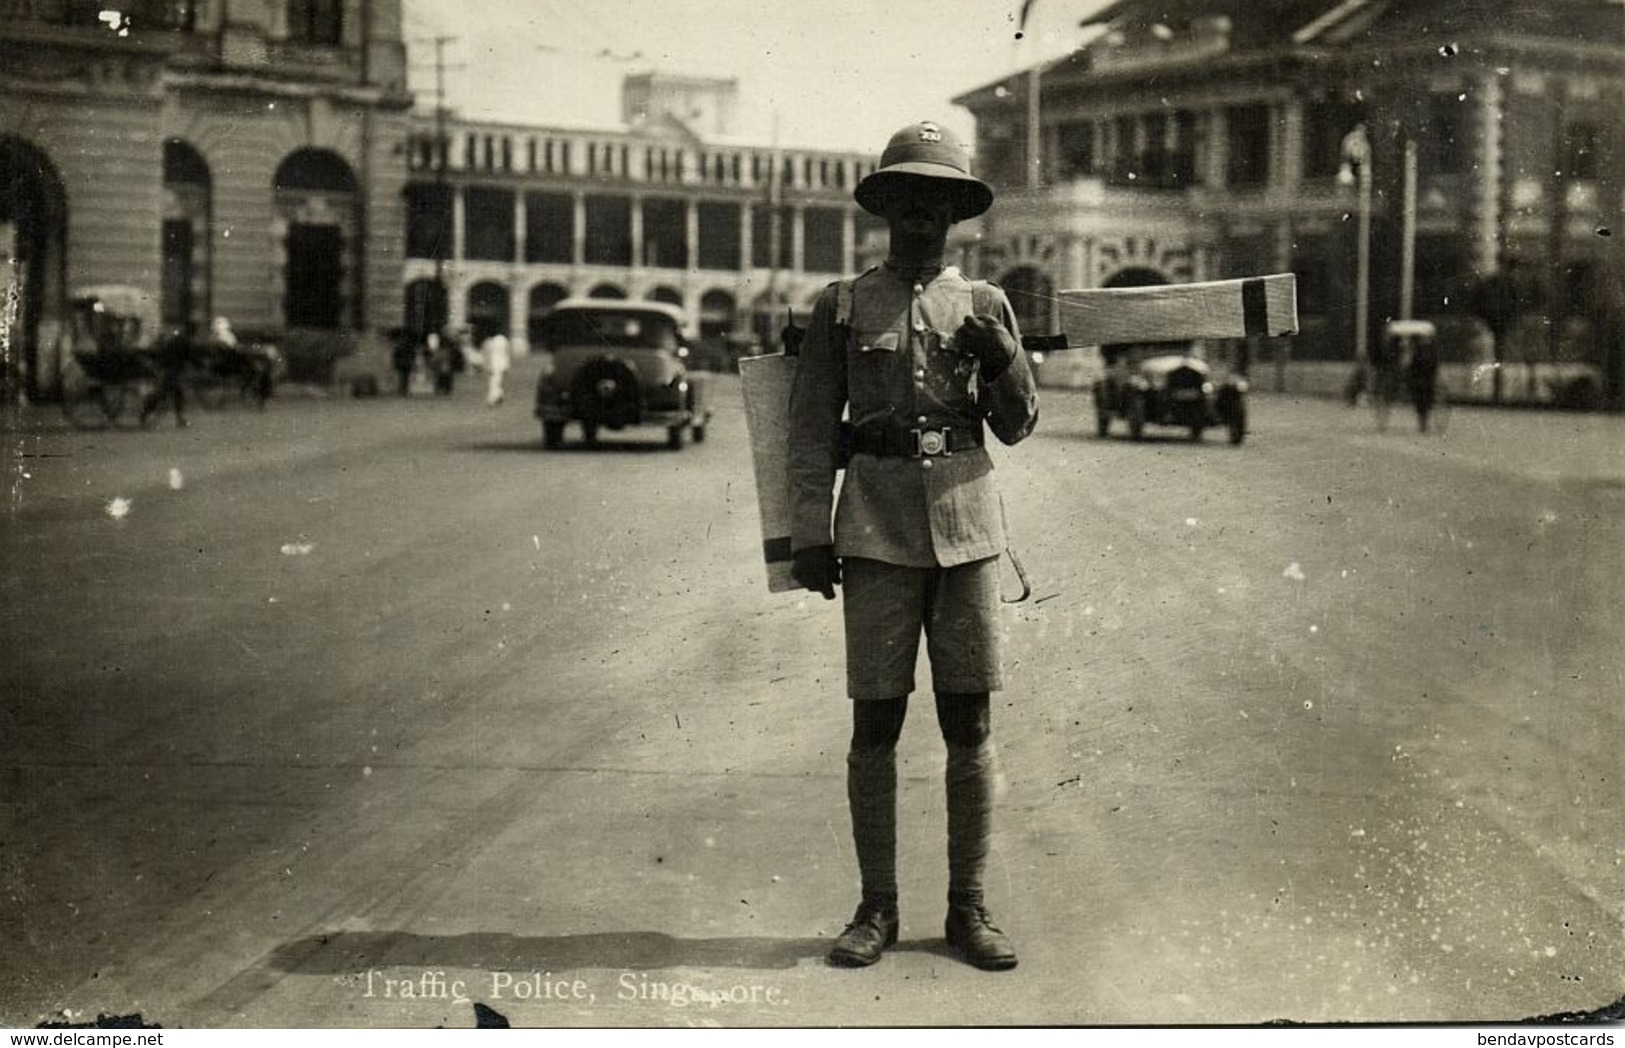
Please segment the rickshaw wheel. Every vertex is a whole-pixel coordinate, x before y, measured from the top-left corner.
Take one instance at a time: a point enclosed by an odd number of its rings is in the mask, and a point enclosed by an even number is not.
[[[109,410],[109,389],[99,385],[87,385],[65,393],[62,402],[64,414],[72,425],[81,429],[101,429],[109,425],[122,408],[122,393],[119,394],[119,401],[113,410]]]
[[[192,380],[189,384],[191,392],[202,407],[207,410],[218,410],[224,406],[232,389],[222,377],[208,370],[201,370],[192,376]]]
[[[108,425],[117,426],[124,415],[129,402],[131,391],[128,387],[120,386],[104,386],[101,390],[101,407]],[[138,406],[142,398],[142,392],[138,387],[135,391],[136,401]],[[139,417],[139,406],[135,416]]]

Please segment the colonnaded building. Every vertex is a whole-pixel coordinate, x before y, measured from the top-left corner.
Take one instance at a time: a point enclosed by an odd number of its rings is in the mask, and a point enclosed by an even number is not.
[[[163,324],[206,331],[208,317],[225,314],[241,330],[342,332],[364,345],[367,335],[400,322],[409,109],[400,0],[0,0],[0,241],[21,277],[20,309],[6,340],[9,376],[34,398],[57,393],[66,367],[61,343],[74,293],[87,285],[129,285],[157,299]]]
[[[1506,341],[1509,380],[1555,362],[1590,362],[1599,394],[1621,407],[1625,272],[1620,248],[1625,204],[1625,4],[1614,0],[1120,0],[1089,19],[1089,42],[1064,59],[969,92],[955,101],[974,112],[979,170],[1001,194],[979,230],[977,265],[1005,283],[1028,328],[1043,331],[1052,324],[1055,288],[1190,281],[1285,270],[1297,273],[1302,333],[1285,346],[1294,361],[1353,361],[1361,178],[1370,178],[1370,339],[1378,338],[1384,320],[1408,314],[1435,321],[1448,360],[1484,351],[1482,331],[1463,311],[1475,284],[1500,271],[1534,305]]]
[[[165,325],[196,328],[220,314],[245,331],[334,333],[360,350],[351,366],[385,373],[387,332],[447,324],[508,333],[523,351],[540,316],[563,296],[651,298],[685,306],[699,338],[771,340],[790,308],[803,315],[825,283],[874,261],[884,237],[850,195],[876,154],[783,148],[734,135],[735,81],[645,73],[624,80],[621,124],[611,128],[547,127],[466,120],[408,95],[400,0],[0,0],[0,239],[24,280],[6,354],[30,396],[52,396],[63,376],[61,334],[76,287],[132,284],[159,300]],[[1089,19],[1071,55],[957,98],[976,117],[976,169],[1000,194],[992,212],[953,231],[957,262],[1006,286],[1029,332],[1053,329],[1056,289],[1197,280],[1289,270],[1298,274],[1302,334],[1254,358],[1288,360],[1293,376],[1345,375],[1354,359],[1360,184],[1370,189],[1368,344],[1390,316],[1430,317],[1455,360],[1486,352],[1481,326],[1462,311],[1471,288],[1493,273],[1514,276],[1526,314],[1499,346],[1509,362],[1588,362],[1608,402],[1620,405],[1625,159],[1625,5],[1618,0],[1120,0]]]
[[[501,329],[523,350],[546,311],[564,297],[637,298],[683,306],[699,339],[715,344],[733,335],[769,345],[794,310],[801,323],[821,288],[855,268],[878,223],[854,204],[851,190],[875,165],[875,154],[807,150],[741,141],[734,133],[737,81],[643,72],[625,77],[622,94],[623,126],[599,129],[509,125],[419,114],[409,148],[405,289],[408,327],[470,326],[477,337]]]
[[[851,201],[851,188],[874,164],[869,155],[751,145],[733,136],[736,81],[648,74],[626,78],[624,126],[608,129],[554,128],[467,121],[415,102],[408,92],[401,0],[0,0],[0,245],[12,261],[19,308],[6,333],[7,378],[33,399],[55,397],[72,370],[66,338],[74,298],[89,287],[132,286],[157,305],[162,328],[205,331],[212,316],[228,316],[239,333],[316,334],[353,351],[343,368],[385,374],[389,333],[447,324],[510,334],[523,352],[537,316],[567,294],[649,298],[686,306],[698,337],[766,341],[827,282],[852,269],[870,220]]]

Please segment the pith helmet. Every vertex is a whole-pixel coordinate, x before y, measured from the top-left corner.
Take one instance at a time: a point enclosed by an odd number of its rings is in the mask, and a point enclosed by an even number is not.
[[[867,211],[882,216],[888,195],[896,190],[904,176],[926,177],[956,183],[960,190],[953,220],[958,222],[980,215],[992,205],[994,195],[990,187],[970,174],[966,149],[951,131],[933,122],[919,122],[904,127],[892,136],[881,155],[879,168],[861,180],[854,192],[855,201]]]

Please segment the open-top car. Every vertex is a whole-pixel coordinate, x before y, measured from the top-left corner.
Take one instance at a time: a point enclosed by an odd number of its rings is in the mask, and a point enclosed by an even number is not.
[[[541,421],[544,447],[561,447],[567,424],[577,423],[588,446],[596,443],[600,429],[619,430],[633,426],[658,426],[666,428],[668,446],[677,450],[689,434],[696,443],[703,441],[711,412],[706,402],[704,381],[688,368],[689,345],[684,333],[684,314],[676,307],[659,302],[597,299],[564,299],[542,320],[540,349],[545,353],[536,391],[535,416]]]
[[[1168,344],[1101,347],[1107,371],[1095,384],[1094,391],[1098,436],[1107,437],[1113,418],[1125,419],[1132,439],[1141,440],[1146,424],[1187,428],[1191,439],[1201,441],[1206,428],[1225,427],[1231,444],[1241,444],[1247,431],[1246,379],[1236,375],[1217,377],[1207,362],[1189,351],[1171,352]]]

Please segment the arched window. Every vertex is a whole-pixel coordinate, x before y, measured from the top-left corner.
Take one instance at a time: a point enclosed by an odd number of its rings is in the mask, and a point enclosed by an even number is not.
[[[57,356],[57,339],[40,329],[48,323],[60,331],[69,323],[65,281],[66,197],[61,177],[47,156],[22,139],[0,133],[0,224],[11,237],[5,246],[16,252],[17,268],[23,277],[18,322],[12,333],[10,363],[19,367],[23,389],[31,399],[53,396],[60,391],[63,360]],[[0,372],[0,393],[13,394],[10,383],[14,377],[9,367]],[[8,292],[11,278],[10,266],[0,268],[0,293]]]
[[[201,333],[208,324],[211,295],[210,231],[212,202],[212,182],[208,164],[196,149],[180,139],[168,139],[163,148],[164,211],[162,225],[161,320],[165,328]]]
[[[279,230],[282,234],[282,286],[285,322],[289,327],[337,328],[360,323],[355,243],[358,234],[357,181],[349,163],[329,150],[306,148],[290,153],[276,169],[273,182]]]
[[[1026,335],[1054,334],[1054,284],[1041,270],[1031,266],[1023,266],[1009,271],[1000,277],[997,282],[1004,290],[1010,301],[1022,333]]]
[[[428,332],[443,330],[447,321],[447,294],[444,285],[433,279],[425,278],[412,281],[405,288],[403,325],[416,341],[421,341]]]
[[[683,297],[680,291],[668,286],[658,286],[649,290],[645,296],[648,300],[665,303],[680,307],[684,306]]]
[[[290,41],[332,47],[340,46],[343,42],[343,0],[290,0],[288,7],[288,34]]]
[[[509,326],[509,292],[505,286],[494,282],[484,281],[473,285],[468,289],[466,318],[476,344],[497,333],[507,334]]]
[[[721,338],[733,332],[736,321],[737,304],[733,295],[725,291],[713,290],[705,293],[700,299],[699,330],[701,338]]]
[[[555,283],[541,283],[532,287],[528,294],[527,327],[527,337],[533,347],[542,345],[543,340],[544,320],[555,304],[568,296],[568,289]]]
[[[588,297],[596,299],[608,299],[619,300],[627,298],[627,293],[620,287],[608,284],[600,284],[589,291]]]

